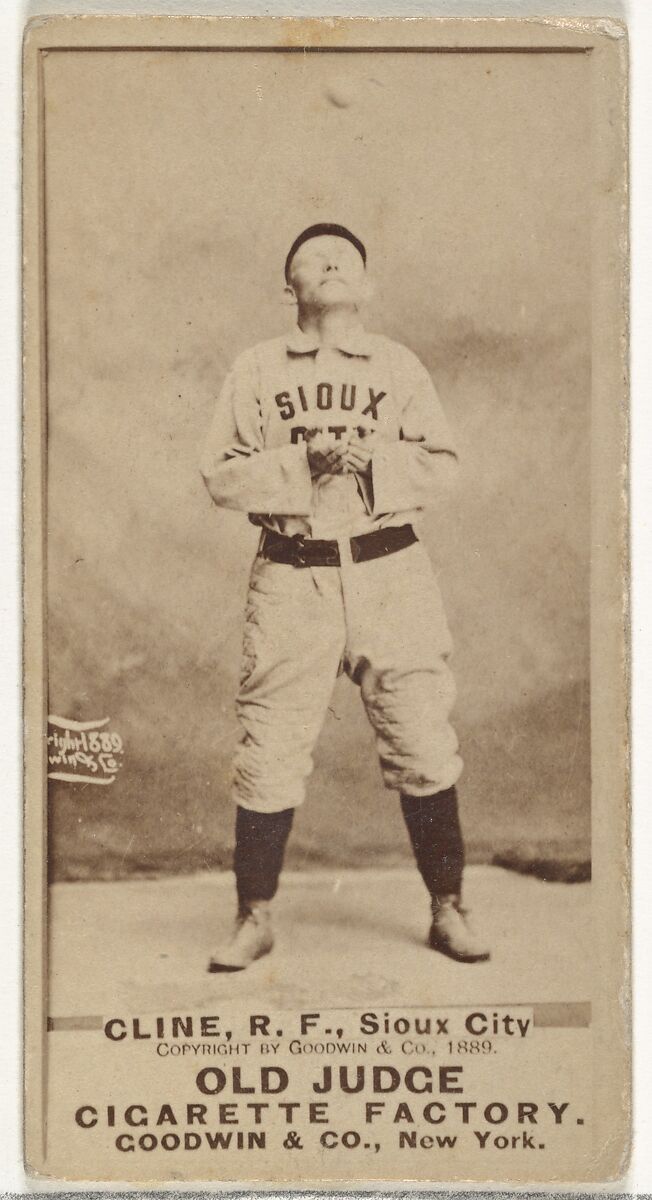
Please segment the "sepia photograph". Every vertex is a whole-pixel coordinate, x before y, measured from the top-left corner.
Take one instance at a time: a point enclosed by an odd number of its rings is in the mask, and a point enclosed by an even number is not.
[[[29,1164],[37,1176],[98,1181],[540,1181],[618,1178],[627,1164],[628,1122],[627,961],[625,562],[624,222],[626,29],[618,21],[60,18],[32,24],[26,38],[26,525],[28,709],[34,716],[27,770]]]

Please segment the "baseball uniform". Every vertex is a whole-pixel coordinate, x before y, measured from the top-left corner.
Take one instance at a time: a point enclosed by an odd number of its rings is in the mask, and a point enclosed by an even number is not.
[[[438,586],[423,545],[407,536],[403,547],[362,561],[356,539],[384,529],[388,547],[398,544],[425,507],[434,505],[455,477],[457,458],[449,429],[429,374],[411,350],[385,337],[360,330],[343,335],[335,346],[326,346],[297,327],[291,334],[259,344],[238,357],[224,384],[202,459],[202,474],[215,504],[245,512],[261,529],[260,547],[252,569],[245,619],[243,665],[237,708],[242,734],[234,765],[233,796],[239,807],[262,813],[280,812],[302,804],[315,744],[338,672],[344,670],[358,687],[374,732],[385,785],[409,797],[430,796],[454,785],[463,767],[449,718],[455,688],[448,662],[452,646]],[[316,428],[336,439],[373,431],[371,473],[311,476],[304,438]],[[291,538],[301,564],[303,539],[336,543],[338,565],[295,565],[273,560],[272,549]]]

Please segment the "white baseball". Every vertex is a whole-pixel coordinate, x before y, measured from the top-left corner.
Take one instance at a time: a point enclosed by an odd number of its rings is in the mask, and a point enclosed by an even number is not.
[[[336,107],[342,109],[350,107],[356,98],[356,90],[354,85],[350,81],[345,78],[335,78],[325,89],[326,98]]]

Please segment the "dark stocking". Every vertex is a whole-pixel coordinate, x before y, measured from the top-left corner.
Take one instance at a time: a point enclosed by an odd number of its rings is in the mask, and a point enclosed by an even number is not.
[[[401,796],[401,806],[410,837],[418,868],[431,897],[460,894],[464,861],[464,849],[459,819],[456,787],[453,787],[426,797]]]
[[[241,908],[253,901],[269,901],[276,895],[285,849],[293,821],[294,809],[290,808],[279,812],[256,812],[238,806],[236,820],[236,842],[234,856],[234,866],[239,904]]]

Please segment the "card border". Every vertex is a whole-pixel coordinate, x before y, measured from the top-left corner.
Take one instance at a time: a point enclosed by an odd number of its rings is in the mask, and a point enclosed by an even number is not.
[[[629,922],[629,788],[628,395],[627,36],[624,22],[605,18],[421,18],[105,16],[37,17],[27,26],[24,50],[23,206],[24,309],[23,558],[25,610],[24,659],[25,783],[24,831],[25,929],[24,941],[25,1083],[25,1153],[27,1168],[36,1177],[45,1175],[47,1060],[47,834],[45,805],[47,716],[45,591],[47,518],[44,482],[47,440],[47,315],[43,55],[53,52],[152,50],[202,51],[480,53],[590,53],[593,79],[592,348],[591,495],[592,563],[591,590],[592,833],[595,888],[606,890],[608,905],[593,904],[595,978],[613,978],[614,964],[622,963],[621,989],[608,995],[593,992],[595,1045],[602,1044],[600,1082],[594,1101],[598,1114],[616,1110],[620,1119],[595,1128],[603,1152],[577,1179],[601,1180],[622,1178],[629,1156],[631,1084]]]

